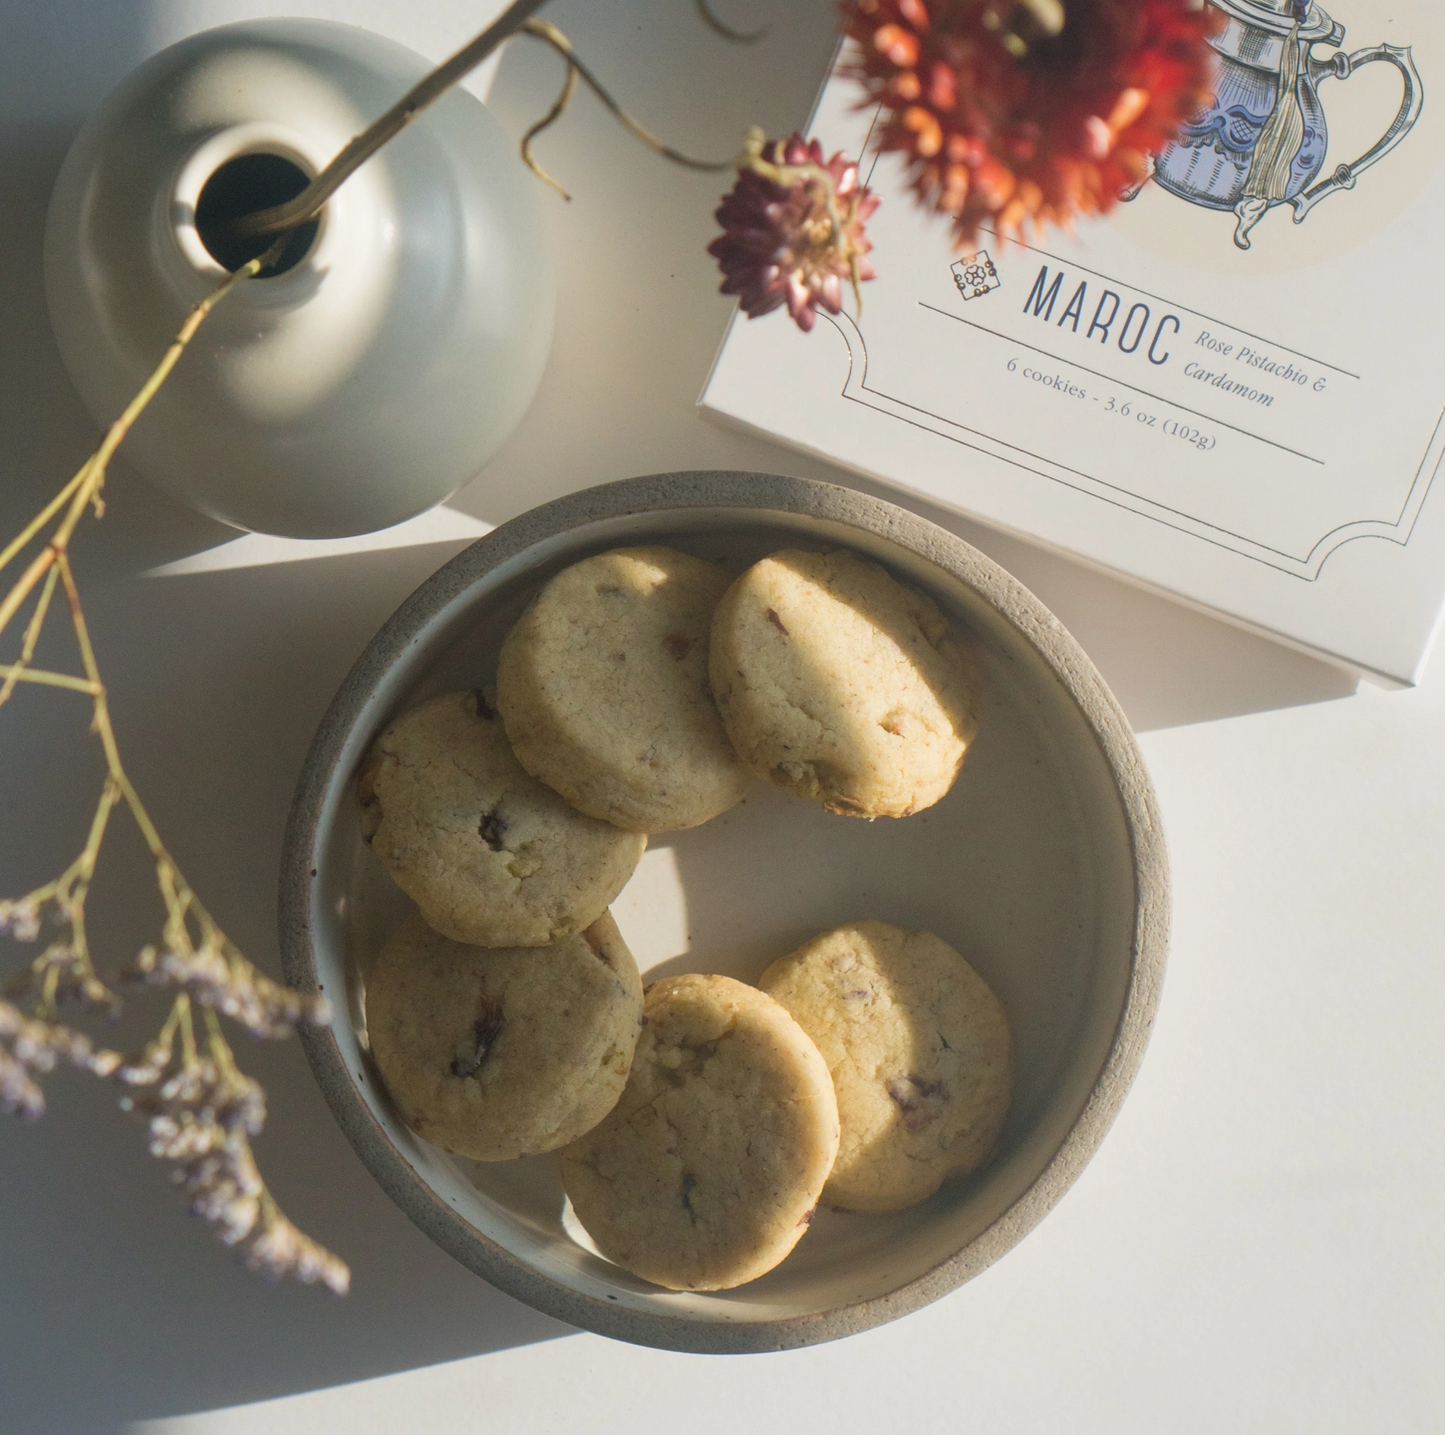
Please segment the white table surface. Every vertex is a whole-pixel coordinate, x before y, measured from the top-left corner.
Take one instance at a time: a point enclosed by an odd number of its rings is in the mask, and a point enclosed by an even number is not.
[[[278,1435],[303,1432],[806,1431],[969,1430],[1170,1435],[1412,1435],[1445,1430],[1442,1102],[1445,1055],[1445,662],[1411,693],[1362,688],[1322,665],[930,508],[923,509],[1016,572],[1084,642],[1137,727],[1162,803],[1176,876],[1174,945],[1158,1025],[1139,1079],[1099,1154],[1053,1214],[997,1266],[930,1308],[850,1340],[790,1354],[709,1359],[635,1348],[572,1330],[501,1295],[432,1246],[380,1192],[331,1121],[296,1042],[239,1050],[272,1099],[258,1154],[283,1207],[354,1266],[351,1297],[261,1284],[190,1220],[112,1094],[71,1076],[50,1081],[51,1114],[36,1126],[0,1123],[0,1430],[9,1435]],[[585,95],[540,150],[576,198],[547,205],[563,276],[555,349],[540,394],[514,440],[449,509],[367,544],[312,547],[243,538],[184,511],[116,467],[107,517],[77,544],[78,563],[128,765],[194,884],[245,949],[274,972],[276,866],[291,789],[316,721],[356,654],[400,599],[471,536],[561,492],[630,474],[704,466],[779,470],[866,486],[826,465],[700,421],[692,407],[729,310],[706,254],[719,180],[673,170],[630,143]],[[0,519],[7,534],[73,469],[95,440],[51,343],[39,284],[43,206],[65,146],[89,106],[143,56],[196,28],[276,8],[266,0],[0,0]],[[802,122],[831,47],[832,0],[714,0],[730,22],[773,27],[756,49],[733,49],[703,27],[686,0],[560,0],[548,11],[644,120],[694,152],[727,155],[751,121],[776,134]],[[14,893],[57,872],[77,847],[100,774],[80,700],[29,692],[0,714],[0,890]],[[363,23],[439,59],[482,22],[487,1],[289,0],[288,9]],[[96,897],[94,928],[117,965],[157,926],[139,853],[120,844]],[[491,102],[515,134],[549,105],[559,68],[551,56],[514,46],[502,59]]]

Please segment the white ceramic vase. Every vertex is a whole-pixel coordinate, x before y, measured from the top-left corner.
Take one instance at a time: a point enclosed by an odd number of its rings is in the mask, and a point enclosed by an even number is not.
[[[440,502],[476,474],[516,427],[540,380],[552,334],[555,285],[533,180],[500,126],[474,96],[453,89],[356,173],[328,203],[312,236],[297,240],[287,272],[245,282],[215,311],[125,444],[125,455],[158,486],[201,511],[243,528],[295,537],[336,537],[387,527]],[[66,367],[97,423],[109,425],[144,382],[192,307],[238,262],[216,217],[228,207],[255,208],[288,198],[431,67],[420,55],[358,28],[312,20],[270,20],[223,26],[184,40],[143,63],[108,96],[78,135],[58,177],[47,224],[44,273],[52,323]]]

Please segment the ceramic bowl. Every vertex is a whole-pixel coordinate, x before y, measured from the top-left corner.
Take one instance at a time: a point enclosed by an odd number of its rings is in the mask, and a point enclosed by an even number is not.
[[[506,523],[453,559],[406,601],[364,652],[325,717],[305,765],[286,839],[280,906],[286,977],[333,1000],[335,1025],[307,1036],[308,1055],[339,1123],[379,1182],[418,1225],[458,1259],[499,1287],[553,1316],[612,1337],[694,1352],[738,1352],[801,1346],[856,1332],[932,1302],[1001,1257],[1058,1201],[1101,1141],[1139,1064],[1155,1008],[1167,942],[1168,870],[1154,797],[1130,728],[1099,674],[1059,622],[1005,571],[955,536],[895,506],[839,487],[763,474],[696,472],[638,478],[576,493]],[[367,1051],[364,974],[407,904],[360,838],[351,781],[369,742],[394,715],[423,698],[490,680],[500,641],[531,595],[559,568],[613,546],[657,542],[720,561],[735,571],[781,547],[851,547],[925,590],[972,636],[980,656],[985,715],[957,785],[938,805],[903,821],[846,819],[760,781],[738,807],[700,828],[656,837],[613,911],[645,975],[714,970],[748,981],[811,934],[860,916],[931,930],[965,953],[1003,1000],[1015,1037],[1018,1082],[999,1150],[987,1167],[901,1214],[873,1217],[822,1211],[791,1256],[765,1277],[726,1293],[668,1293],[630,1275],[598,1255],[566,1204],[554,1155],[486,1165],[450,1158],[413,1135],[393,1111]]]

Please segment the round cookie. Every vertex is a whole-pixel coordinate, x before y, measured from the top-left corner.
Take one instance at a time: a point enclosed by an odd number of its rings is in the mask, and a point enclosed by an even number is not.
[[[933,934],[861,920],[823,933],[768,968],[759,986],[779,1001],[815,1042],[829,1068],[836,1091],[841,1129],[840,1150],[824,1195],[829,1204],[860,1213],[901,1210],[931,1195],[948,1177],[975,1169],[990,1155],[1004,1121],[1012,1088],[1011,1039],[1003,1008],[987,984],[962,956]]]
[[[832,812],[861,817],[905,816],[936,803],[950,789],[977,728],[977,705],[967,652],[931,599],[849,550],[819,553],[783,550],[755,564],[732,585],[714,614],[710,652],[710,683],[729,736],[746,763],[759,775],[820,802]]]
[[[573,565],[549,580],[508,635],[500,656],[497,681],[498,705],[519,762],[581,811],[629,831],[653,833],[695,827],[739,802],[752,778],[728,739],[708,689],[707,667],[711,616],[729,581],[717,566],[660,546],[612,550]]]
[[[383,950],[366,981],[367,1029],[372,1052],[389,1093],[409,1126],[431,1143],[451,1153],[487,1162],[557,1149],[591,1128],[606,1115],[623,1092],[642,1020],[642,991],[637,968],[609,913],[585,930],[547,948],[481,948],[447,940],[413,913]]]
[[[380,735],[363,764],[356,785],[364,837],[434,930],[454,940],[484,946],[538,946],[558,941],[596,922],[628,880],[645,848],[646,838],[583,815],[519,766],[489,695],[478,691],[449,694],[403,715]]]
[[[578,1218],[604,1254],[628,1270],[659,1285],[678,1290],[725,1290],[761,1275],[784,1258],[807,1228],[838,1148],[837,1107],[826,1067],[816,1048],[782,1007],[760,992],[724,976],[685,975],[661,980],[646,989],[644,1028],[624,1095],[605,1121],[562,1153],[563,1184]]]

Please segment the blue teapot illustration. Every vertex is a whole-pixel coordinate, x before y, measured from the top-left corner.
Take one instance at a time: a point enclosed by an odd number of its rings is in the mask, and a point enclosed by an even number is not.
[[[1152,178],[1167,191],[1195,204],[1236,214],[1235,243],[1241,249],[1250,249],[1250,231],[1271,208],[1288,202],[1299,224],[1317,204],[1339,190],[1354,188],[1359,175],[1399,145],[1417,121],[1423,102],[1423,87],[1409,48],[1380,43],[1351,53],[1342,49],[1346,30],[1312,0],[1209,0],[1210,8],[1222,13],[1223,27],[1211,42],[1218,55],[1214,102],[1191,121],[1157,159]],[[1400,109],[1376,144],[1352,163],[1340,163],[1326,179],[1317,180],[1327,152],[1327,128],[1318,90],[1325,79],[1346,80],[1362,66],[1378,61],[1394,65],[1404,81]]]

